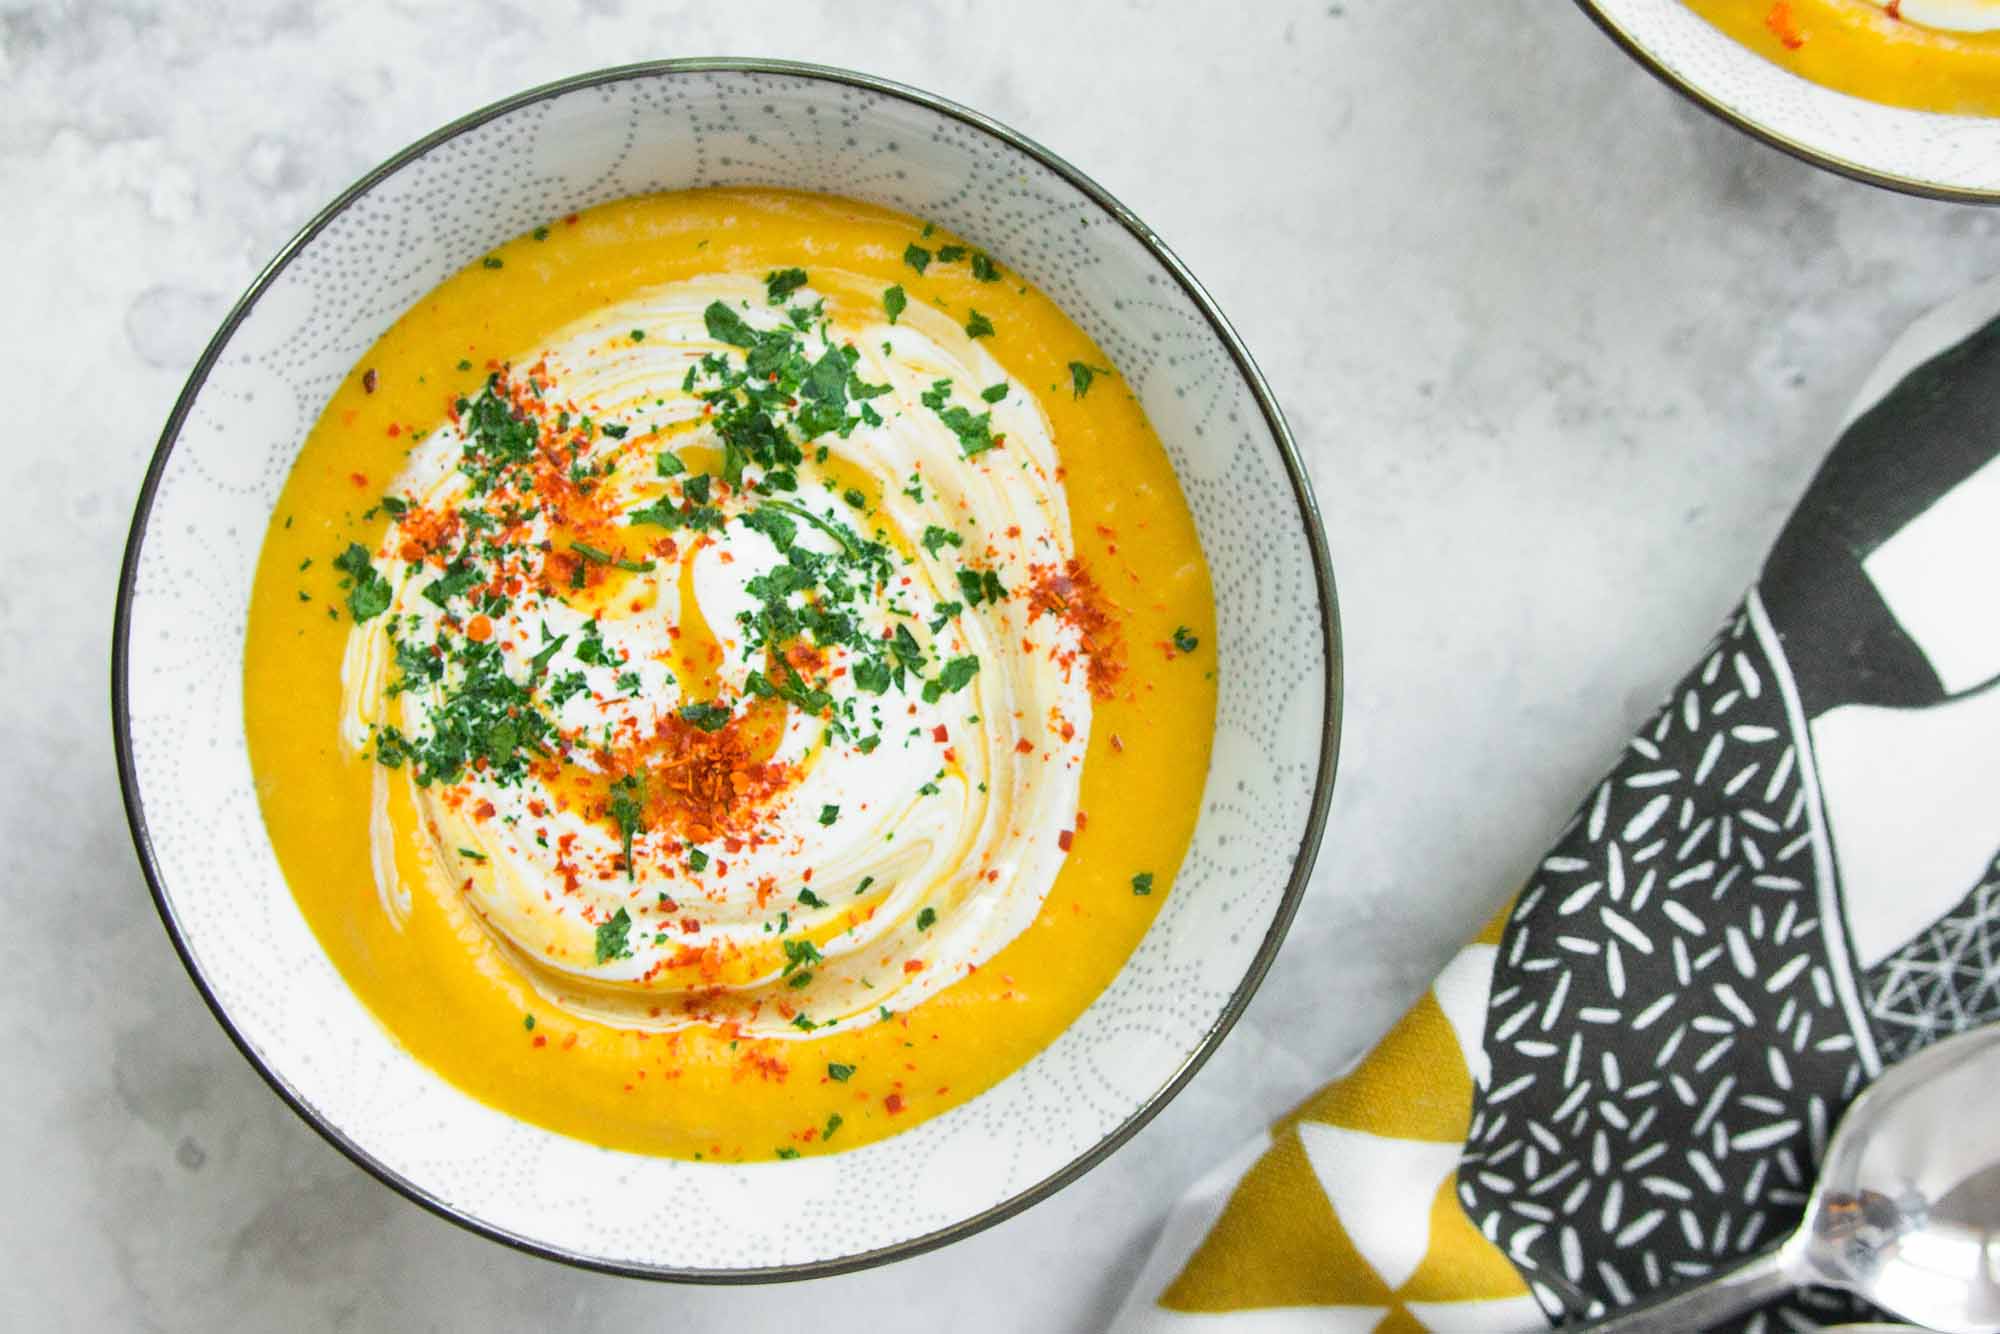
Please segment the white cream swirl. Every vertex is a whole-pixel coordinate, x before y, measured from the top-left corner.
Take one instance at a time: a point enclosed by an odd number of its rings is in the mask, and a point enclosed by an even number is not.
[[[808,322],[795,336],[808,358],[850,345],[854,384],[887,386],[852,432],[805,441],[795,491],[756,491],[771,469],[751,466],[736,487],[709,480],[720,531],[634,527],[624,516],[659,501],[691,507],[690,476],[661,478],[657,452],[717,446],[710,410],[689,369],[741,357],[703,318],[718,302],[763,331],[786,326],[755,278],[719,275],[672,285],[598,312],[523,359],[547,449],[551,420],[629,427],[618,440],[599,431],[569,472],[585,478],[579,506],[645,546],[601,553],[639,569],[562,558],[572,516],[558,496],[496,535],[450,518],[497,505],[478,491],[463,422],[423,440],[390,492],[411,506],[370,557],[389,585],[389,611],[355,626],[344,665],[346,747],[388,755],[444,734],[467,688],[460,647],[495,644],[505,678],[531,694],[558,734],[522,775],[478,763],[420,785],[414,751],[399,766],[419,819],[420,859],[441,889],[460,893],[546,997],[568,1010],[634,1028],[729,1024],[749,1035],[799,1037],[912,1007],[988,959],[1032,922],[1063,862],[1089,733],[1091,701],[1074,633],[1048,617],[1031,623],[1025,594],[1039,570],[1059,569],[1074,555],[1056,450],[1040,404],[949,316],[913,301],[896,321]],[[838,605],[838,583],[804,594],[800,609],[846,611],[859,635],[807,650],[805,676],[826,689],[826,715],[757,699],[754,673],[773,679],[766,648],[752,642],[760,577],[816,559],[839,571],[854,541],[877,544],[893,571],[875,592]],[[691,844],[685,812],[660,800],[726,741],[755,759],[713,837]],[[650,797],[625,866],[620,826],[602,802],[615,774],[635,774]],[[970,457],[940,402],[985,414],[1000,445]],[[855,669],[869,659],[894,665],[905,641],[923,665],[879,694],[860,686]],[[799,559],[746,516],[767,507],[790,519]],[[483,591],[444,597],[457,556],[492,578]],[[688,726],[680,710],[712,701],[734,713],[723,732]],[[478,567],[488,543],[503,543],[526,565]],[[579,674],[584,687],[556,703],[551,684]],[[860,279],[821,273],[822,291],[861,287]],[[592,583],[572,593],[557,570],[583,570]],[[426,654],[445,665],[435,682],[414,665]],[[789,305],[812,309],[816,290],[792,292]],[[974,606],[960,572],[985,588]],[[440,524],[455,534],[425,553]]]
[[[2000,0],[1870,0],[1878,7],[1905,21],[1934,29],[1963,32],[1986,32],[2000,30]]]

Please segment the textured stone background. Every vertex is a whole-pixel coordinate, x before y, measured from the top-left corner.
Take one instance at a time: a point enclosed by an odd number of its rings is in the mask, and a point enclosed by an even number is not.
[[[1529,866],[1573,803],[1739,595],[1867,366],[1913,313],[2000,269],[1999,214],[1896,197],[1814,172],[1713,124],[1636,70],[1567,3],[1263,3],[708,5],[573,3],[42,4],[0,0],[0,355],[17,405],[0,445],[0,680],[5,682],[0,958],[11,1060],[0,1098],[0,1245],[11,1264],[1,1307],[20,1328],[378,1330],[728,1328],[742,1330],[1092,1329],[1107,1319],[1182,1185],[1372,1040]],[[1006,120],[1090,172],[1165,235],[1230,313],[1275,385],[1312,467],[1336,559],[1350,656],[1343,772],[1315,883],[1284,953],[1243,1025],[1181,1098],[1112,1161],[1031,1213],[946,1251],[864,1275],[764,1290],[688,1290],[594,1277],[514,1254],[433,1219],[362,1175],[285,1110],[236,1054],[187,984],[147,901],[119,808],[107,716],[108,637],[118,553],[154,435],[214,323],[265,260],[335,191],[416,136],[492,98],[562,75],[639,58],[768,54],[846,65],[925,86]]]

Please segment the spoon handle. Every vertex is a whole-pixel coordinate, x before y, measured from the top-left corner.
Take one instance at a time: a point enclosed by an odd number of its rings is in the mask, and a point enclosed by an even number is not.
[[[1702,1281],[1698,1286],[1622,1309],[1608,1318],[1582,1327],[1594,1334],[1682,1334],[1686,1331],[1704,1330],[1791,1292],[1800,1284],[1788,1248],[1781,1246],[1757,1254]]]

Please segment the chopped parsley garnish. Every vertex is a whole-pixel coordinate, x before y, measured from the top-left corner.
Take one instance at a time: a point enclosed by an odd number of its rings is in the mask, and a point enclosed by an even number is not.
[[[535,227],[532,233],[532,238],[537,241],[545,241],[550,234],[550,228],[545,225]]]
[[[622,905],[611,918],[598,925],[595,936],[595,962],[600,965],[615,958],[629,957],[631,953],[628,942],[631,920],[626,909]]]
[[[998,442],[991,433],[991,412],[975,414],[961,405],[949,403],[951,382],[940,379],[919,397],[957,437],[964,457],[970,458],[996,447]]]
[[[767,298],[769,306],[784,306],[793,292],[808,283],[808,276],[805,270],[794,267],[767,273],[764,280],[767,290]]]
[[[584,626],[581,639],[573,653],[576,658],[587,665],[613,667],[620,663],[605,646],[600,635],[599,622],[594,618]]]
[[[916,920],[916,928],[920,931],[926,931],[934,925],[937,917],[935,910],[929,907],[924,907],[918,914]]]
[[[964,539],[960,534],[936,525],[927,525],[920,543],[931,556],[937,557],[944,546],[962,547]]]
[[[748,348],[756,346],[758,338],[757,332],[733,309],[717,299],[704,309],[704,322],[707,332],[718,341],[734,346]]]
[[[794,1016],[792,1020],[792,1026],[807,1032],[814,1031],[818,1026],[804,1014],[800,1013]]]
[[[964,258],[967,252],[965,247],[954,244],[941,247],[937,253],[938,260],[942,263],[952,263]]]
[[[499,258],[495,256],[488,256],[482,259],[482,266],[489,270],[497,270],[503,267],[503,261]]]
[[[662,451],[656,457],[656,474],[664,479],[684,474],[687,470],[685,463],[672,451]]]
[[[969,338],[974,339],[991,336],[996,332],[995,327],[987,316],[972,308],[964,329]]]
[[[907,296],[902,286],[898,284],[885,289],[882,296],[882,303],[890,324],[894,325],[907,307]]]
[[[828,1077],[837,1082],[847,1082],[855,1072],[855,1065],[829,1062],[826,1068]]]
[[[1131,880],[1131,886],[1134,894],[1140,896],[1147,896],[1151,894],[1154,882],[1153,873],[1148,871],[1135,874]]]
[[[692,703],[682,706],[678,713],[681,718],[703,731],[712,733],[720,730],[728,724],[732,717],[732,710],[726,705],[710,701]]]
[[[1072,378],[1073,398],[1080,399],[1088,393],[1095,377],[1099,375],[1107,375],[1111,373],[1108,369],[1077,361],[1068,363]]]
[[[643,342],[647,336],[643,329],[635,328],[628,333],[632,342]]]
[[[996,282],[1003,276],[997,265],[983,251],[973,254],[971,261],[971,270],[974,277],[981,282]]]
[[[620,833],[625,867],[629,881],[635,879],[635,868],[632,853],[633,834],[644,829],[643,818],[647,796],[645,776],[634,771],[613,782],[610,789],[610,814]],[[602,959],[602,934],[600,930],[600,963]]]
[[[1192,653],[1198,648],[1200,641],[1186,626],[1177,626],[1172,635],[1172,642],[1175,649],[1184,654]]]
[[[824,908],[829,905],[809,888],[803,888],[798,894],[797,901],[804,906],[810,908]]]
[[[705,851],[697,847],[689,847],[688,852],[688,865],[691,870],[698,873],[706,870],[710,862],[710,857]]]
[[[650,572],[656,568],[656,563],[651,560],[636,562],[622,559],[588,544],[572,541],[569,546],[572,551],[590,562],[634,573]]]
[[[932,256],[930,251],[911,242],[906,247],[903,256],[905,262],[915,269],[920,275],[924,273],[931,262]]]
[[[775,1150],[775,1156],[781,1160],[793,1160],[799,1158],[799,1153],[797,1149],[790,1147],[780,1147]]]
[[[1003,381],[987,388],[982,391],[980,396],[982,400],[990,404],[997,403],[1005,399],[1009,392],[1009,385]]]
[[[844,1118],[837,1112],[829,1115],[820,1137],[823,1143],[830,1140],[835,1133],[844,1123]]]
[[[1006,597],[1007,591],[995,571],[989,569],[981,570],[962,568],[955,572],[960,591],[966,602],[976,607],[989,602],[997,603]]]
[[[359,623],[369,621],[387,609],[393,597],[388,581],[373,567],[367,549],[355,542],[333,560],[333,565],[347,576],[347,605],[354,622]]]
[[[823,826],[830,826],[839,818],[840,806],[832,804],[822,806],[818,819],[819,824]]]
[[[810,966],[823,962],[823,957],[811,940],[796,940],[788,938],[781,942],[787,961],[781,977],[792,978],[791,986],[802,986],[811,979]],[[801,969],[807,969],[796,978],[793,973]]]
[[[524,1030],[532,1032],[536,1024],[535,1016],[531,1013],[523,1015],[523,1026]]]

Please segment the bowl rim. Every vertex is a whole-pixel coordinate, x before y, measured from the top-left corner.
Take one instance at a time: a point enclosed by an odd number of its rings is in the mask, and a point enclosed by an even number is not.
[[[1095,181],[1046,147],[978,111],[910,85],[839,67],[778,59],[693,56],[606,67],[540,84],[477,109],[414,141],[370,170],[325,205],[266,264],[227,313],[188,376],[158,439],[136,502],[118,577],[111,649],[111,711],[119,786],[132,842],[162,924],[198,994],[242,1056],[289,1108],[358,1167],[413,1203],[469,1231],[527,1254],[604,1274],[662,1281],[729,1285],[813,1279],[861,1270],[930,1251],[1009,1219],[1078,1179],[1135,1135],[1192,1079],[1241,1016],[1267,973],[1299,907],[1319,850],[1334,784],[1342,725],[1343,657],[1334,573],[1322,522],[1303,460],[1267,381],[1216,302],[1153,230]],[[154,855],[135,766],[130,708],[131,625],[138,566],[156,494],[185,422],[220,355],[252,308],[285,268],[338,214],[414,159],[472,129],[527,106],[608,83],[712,72],[805,78],[890,96],[958,121],[1025,154],[1078,190],[1120,225],[1173,277],[1223,344],[1248,387],[1276,444],[1306,530],[1324,636],[1323,725],[1313,796],[1291,874],[1273,919],[1242,978],[1217,1018],[1178,1069],[1129,1116],[1086,1152],[1032,1185],[966,1219],[886,1246],[828,1260],[740,1269],[688,1268],[627,1262],[571,1251],[507,1229],[460,1209],[380,1161],[301,1096],[251,1048],[204,977],[166,893],[165,879]]]
[[[1953,203],[2000,204],[2000,190],[1948,184],[1873,167],[1807,144],[1772,129],[1720,101],[1699,84],[1671,68],[1608,12],[1600,0],[1575,0],[1579,8],[1638,65],[1702,110],[1754,139],[1799,160],[1848,179],[1918,197]]]

